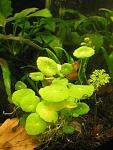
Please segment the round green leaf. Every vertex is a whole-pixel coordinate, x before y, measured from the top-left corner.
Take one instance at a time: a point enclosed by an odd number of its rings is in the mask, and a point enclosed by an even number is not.
[[[47,86],[43,88],[42,87],[39,91],[39,93],[42,98],[43,99],[49,102],[59,102],[63,101],[68,98],[69,94],[68,92],[68,88],[64,86],[60,85],[62,86],[56,85],[50,85],[52,86]]]
[[[21,100],[20,103],[20,107],[21,107],[23,111],[28,112],[35,112],[36,110],[37,105],[40,101],[39,97],[37,96],[32,96],[32,98],[30,98],[26,97],[26,98]]]
[[[78,103],[78,105],[75,109],[74,107],[73,113],[73,116],[76,117],[80,116],[78,115],[83,115],[88,113],[90,109],[88,105],[85,103]]]
[[[73,55],[78,58],[85,58],[90,57],[95,54],[95,50],[90,47],[86,46],[82,46],[78,48],[74,51]]]
[[[16,106],[20,106],[20,101],[24,100],[25,99],[33,99],[31,98],[35,96],[35,92],[31,89],[25,88],[27,89],[22,89],[15,91],[12,95],[12,101]]]
[[[49,76],[53,76],[53,75],[57,74],[58,70],[57,67],[57,63],[53,60],[47,57],[38,57],[37,61],[37,65],[40,71],[45,75],[49,77]]]
[[[61,73],[64,75],[71,73],[73,70],[72,64],[66,63],[64,63],[61,67]]]
[[[15,85],[15,90],[18,90],[27,88],[27,86],[24,82],[20,81],[17,81]]]
[[[57,112],[52,109],[50,108],[52,107],[49,107],[48,103],[44,101],[40,102],[37,106],[36,111],[42,119],[46,121],[47,122],[56,122],[58,118],[58,116]]]
[[[25,131],[26,129],[27,134],[32,135],[37,135],[44,132],[45,130],[48,126],[46,122],[40,118],[38,114],[36,113],[31,113],[27,118],[25,126]]]
[[[69,96],[77,99],[85,99],[89,97],[93,94],[94,90],[94,86],[90,85],[77,85],[71,84],[70,88],[69,89]]]
[[[44,74],[41,72],[32,72],[34,73],[30,73],[29,76],[33,81],[43,81],[44,79]]]

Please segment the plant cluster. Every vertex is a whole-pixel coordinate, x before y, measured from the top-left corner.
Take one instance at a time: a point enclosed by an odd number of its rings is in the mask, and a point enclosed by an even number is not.
[[[13,15],[10,0],[5,0],[0,2],[0,8],[4,8],[6,5],[5,9],[0,9],[0,55],[3,51],[8,57],[8,61],[3,58],[0,58],[0,64],[2,71],[4,83],[9,103],[18,109],[19,108],[25,114],[20,119],[20,123],[24,125],[26,130],[29,135],[43,135],[47,133],[52,129],[56,132],[56,129],[62,128],[62,132],[66,134],[73,133],[75,129],[70,123],[70,119],[78,117],[88,113],[90,109],[88,104],[85,101],[90,98],[96,90],[110,81],[110,77],[113,81],[113,51],[112,53],[113,45],[112,25],[113,19],[113,10],[101,9],[102,15],[90,16],[86,16],[74,10],[69,9],[65,9],[61,13],[61,18],[53,17],[49,9],[46,8],[41,10],[37,8],[29,8]],[[104,60],[107,64],[110,76],[103,70],[96,70],[90,75],[90,79],[87,80],[86,70],[90,57],[95,54],[100,57],[100,53],[104,55]],[[15,76],[16,84],[12,83],[11,78],[13,74],[8,67],[8,63],[12,63],[14,59],[17,65],[19,63],[18,72],[23,69],[20,74],[19,78],[20,82]],[[67,13],[74,16],[71,20],[66,18]],[[8,26],[12,27],[9,32]],[[71,51],[75,49],[72,56]],[[34,59],[37,59],[34,66]],[[30,51],[30,56],[28,57],[28,52]],[[25,57],[28,61],[24,60]],[[15,90],[13,89],[15,84]]]
[[[102,70],[96,70],[90,75],[90,79],[88,81],[89,84],[94,86],[95,90],[99,90],[97,89],[103,85],[105,85],[105,84],[110,82],[110,76],[106,73],[104,69],[100,69]]]
[[[17,82],[15,86],[16,87],[16,91],[12,94],[12,103],[14,103],[17,107],[21,107],[22,110],[28,113],[30,113],[27,118],[25,122],[25,128],[28,134],[31,135],[37,135],[44,132],[50,125],[57,122],[62,115],[64,110],[65,110],[65,115],[66,111],[70,111],[71,117],[77,117],[82,115],[88,113],[89,109],[89,107],[86,103],[79,101],[82,100],[86,99],[89,97],[93,94],[94,90],[94,86],[92,85],[77,85],[73,83],[70,82],[72,81],[67,79],[68,75],[72,73],[73,71],[76,72],[75,67],[73,64],[67,63],[62,64],[62,65],[58,64],[53,60],[47,57],[38,57],[37,62],[38,72],[33,72],[29,74],[29,76],[33,81],[37,83],[37,84],[41,82],[41,88],[40,85],[38,90],[37,88],[37,96],[35,93],[32,89],[27,88],[21,81]],[[75,50],[73,54],[78,58],[81,58],[90,57],[94,54],[94,50],[91,48],[85,46]],[[87,57],[86,55],[87,52]]]

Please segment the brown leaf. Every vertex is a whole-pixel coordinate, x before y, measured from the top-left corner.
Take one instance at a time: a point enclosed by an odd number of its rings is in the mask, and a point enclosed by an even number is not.
[[[32,137],[28,135],[27,134],[23,126],[21,124],[18,128],[17,126],[19,122],[18,118],[15,118],[11,119],[7,119],[0,127],[0,150],[8,150],[6,149],[11,150],[33,150],[35,147],[36,149],[37,143],[36,139],[35,139]]]

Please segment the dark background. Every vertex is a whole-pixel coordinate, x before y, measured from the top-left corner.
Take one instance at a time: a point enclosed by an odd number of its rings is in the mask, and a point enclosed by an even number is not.
[[[86,13],[92,13],[98,10],[98,8],[104,7],[105,8],[113,8],[113,0],[51,0],[52,5],[54,6],[58,4],[58,2],[63,3],[61,4],[65,5],[66,8],[72,8],[79,9],[81,12]],[[45,1],[47,0],[11,0],[12,2],[12,6],[14,10],[14,12],[18,12],[26,8],[33,7],[37,7],[41,9],[45,7]],[[55,9],[54,7],[53,9]]]
[[[12,5],[14,13],[17,12],[18,12],[24,9],[32,7],[36,7],[41,9],[45,7],[45,0],[10,0],[12,1]]]

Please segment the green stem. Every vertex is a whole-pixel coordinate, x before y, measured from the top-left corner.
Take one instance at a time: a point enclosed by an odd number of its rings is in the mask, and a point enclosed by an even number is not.
[[[10,35],[6,35],[0,34],[0,40],[12,40],[22,42],[28,45],[40,50],[44,50],[44,49],[29,39],[26,39],[22,37]]]
[[[88,58],[83,59],[85,60],[81,59],[80,62],[80,66],[78,74],[78,81],[76,82],[80,82],[76,84],[83,84],[85,81],[87,84],[86,71],[88,60]]]
[[[11,103],[12,102],[11,97],[11,85],[10,72],[8,65],[6,61],[7,60],[5,60],[2,58],[0,58],[0,64],[2,71],[3,77],[5,88],[8,98],[9,102]]]

